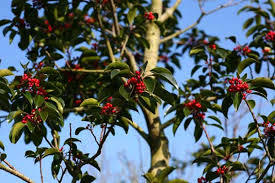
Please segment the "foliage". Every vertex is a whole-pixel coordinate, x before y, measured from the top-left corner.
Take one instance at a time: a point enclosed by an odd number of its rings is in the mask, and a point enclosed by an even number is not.
[[[274,178],[270,173],[274,163],[274,137],[275,111],[265,115],[252,112],[258,103],[254,96],[259,96],[274,104],[274,99],[270,99],[269,93],[274,92],[274,75],[275,25],[274,21],[275,5],[273,1],[269,0],[264,3],[266,8],[261,8],[261,3],[257,1],[240,9],[239,13],[250,12],[254,15],[244,22],[243,28],[252,41],[243,45],[238,43],[237,37],[229,35],[228,39],[237,45],[233,51],[218,46],[219,38],[208,35],[203,31],[195,28],[179,37],[162,42],[158,50],[160,54],[157,60],[164,63],[164,67],[152,66],[152,61],[145,56],[153,48],[148,36],[148,31],[152,28],[159,30],[160,40],[178,31],[181,12],[177,10],[163,22],[159,12],[151,12],[151,4],[142,0],[109,1],[103,0],[84,1],[54,0],[12,0],[13,19],[0,21],[4,36],[9,36],[11,43],[16,36],[20,38],[18,47],[27,52],[29,63],[21,64],[24,72],[21,76],[14,75],[12,67],[0,70],[0,110],[7,113],[6,122],[13,123],[10,133],[10,141],[15,144],[23,137],[26,144],[33,143],[36,148],[25,152],[26,158],[33,158],[35,163],[40,162],[46,157],[52,157],[51,170],[53,178],[60,182],[66,172],[72,176],[72,182],[92,182],[96,178],[88,172],[83,172],[83,166],[90,165],[99,171],[101,171],[96,159],[100,154],[104,143],[110,134],[115,135],[116,127],[123,128],[127,134],[130,126],[134,127],[148,143],[151,149],[155,149],[154,129],[158,128],[158,138],[162,138],[164,129],[172,124],[174,134],[180,133],[177,128],[183,124],[186,131],[191,123],[195,124],[194,137],[196,143],[203,135],[207,136],[209,146],[204,144],[202,148],[193,154],[195,164],[204,166],[203,175],[206,179],[201,181],[212,181],[229,182],[241,172],[247,172],[247,180],[272,182]],[[221,115],[229,119],[228,111],[232,108],[238,111],[241,103],[245,104],[253,118],[252,122],[247,125],[247,133],[243,136],[231,138],[223,137],[219,143],[214,145],[206,130],[209,125],[224,131]],[[70,131],[70,137],[61,145],[59,134],[67,117],[73,112],[82,117],[87,126],[75,129],[74,138]],[[191,77],[180,86],[173,75],[175,67],[181,68],[180,56],[187,53],[194,61]],[[166,165],[155,173],[154,166],[144,176],[148,182],[187,182],[179,179],[167,181],[167,177],[175,168]],[[99,148],[95,153],[81,151],[77,145],[82,141],[77,136],[83,131],[89,131]],[[172,114],[173,118],[157,127],[151,126],[152,115],[158,115],[158,106],[169,107],[165,115]],[[145,133],[132,119],[131,112],[141,109],[145,116],[149,132]],[[1,161],[6,159],[4,144],[0,141]],[[101,128],[101,136],[97,138],[93,132],[94,128]],[[256,151],[262,156],[255,158],[250,155]],[[168,8],[169,1],[163,0],[164,9]],[[47,143],[47,148],[41,145],[43,141]],[[174,40],[178,41],[175,50]],[[49,133],[52,139],[48,141]]]

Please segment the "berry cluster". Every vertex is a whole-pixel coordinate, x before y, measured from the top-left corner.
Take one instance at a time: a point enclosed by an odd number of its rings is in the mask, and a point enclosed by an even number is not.
[[[133,88],[134,89],[134,93],[137,94],[142,94],[146,89],[146,87],[141,76],[141,75],[140,71],[136,71],[135,74],[135,76],[130,78],[130,79],[127,80],[127,83],[124,83],[124,87],[131,88],[131,89]]]
[[[169,59],[167,56],[163,55],[161,56],[159,56],[160,61],[167,63]]]
[[[102,0],[101,4],[104,5],[107,3],[108,3],[109,0]],[[99,1],[101,0],[97,0],[97,3],[101,3]]]
[[[210,44],[209,47],[211,49],[216,50],[217,47],[216,44]]]
[[[232,93],[240,92],[242,94],[243,98],[243,99],[247,99],[246,98],[247,93],[251,93],[253,91],[249,90],[249,88],[248,84],[240,79],[236,78],[231,78],[233,79],[229,80],[229,83],[230,85],[228,89],[229,92]]]
[[[199,178],[198,177],[197,182],[200,183],[206,183],[207,182],[206,178],[204,178],[203,176]]]
[[[155,17],[153,13],[151,12],[146,12],[144,15],[144,16],[146,19],[151,21],[155,19]]]
[[[20,18],[16,23],[15,26],[19,28],[25,28],[26,27],[26,23],[25,20]]]
[[[247,46],[242,47],[238,45],[238,46],[234,48],[234,52],[235,51],[245,56],[246,55],[251,52],[251,49]]]
[[[101,114],[104,115],[113,115],[118,113],[119,111],[116,106],[115,108],[111,103],[107,103],[102,107],[101,112]]]
[[[265,40],[267,41],[274,42],[275,40],[275,31],[270,30],[265,36]]]
[[[238,145],[237,149],[238,149],[239,152],[243,151],[244,147],[242,145]]]
[[[77,105],[77,106],[82,103],[82,100],[80,99],[78,99],[74,101],[75,105]]]
[[[44,62],[42,61],[37,64],[36,62],[34,65],[35,70],[37,71],[41,69],[44,65]]]
[[[37,124],[42,122],[42,121],[41,117],[37,114],[37,111],[41,111],[41,108],[37,108],[39,109],[33,109],[31,112],[31,114],[27,114],[23,117],[22,122],[23,123],[31,122],[33,123],[37,123]]]
[[[47,27],[47,31],[45,32],[49,33],[53,32],[54,29],[53,28],[50,24],[48,20],[45,20],[44,23]]]
[[[194,99],[195,100],[192,100],[189,102],[183,105],[186,107],[190,110],[194,117],[195,118],[201,120],[203,120],[205,118],[205,114],[206,113],[202,112],[202,106],[199,102]]]
[[[87,24],[91,24],[95,23],[96,20],[92,17],[90,17],[87,15],[85,15],[84,18],[85,23]]]
[[[262,50],[263,54],[266,55],[264,54],[269,54],[271,52],[271,48],[269,47],[264,47]]]
[[[26,90],[30,92],[31,93],[33,93],[39,95],[44,96],[45,101],[46,99],[47,101],[48,97],[45,97],[48,94],[45,89],[41,86],[40,85],[40,80],[36,78],[32,78],[31,75],[25,74],[24,74],[21,79],[20,84],[19,83],[18,88],[22,87],[23,85],[23,90],[21,91],[25,92]]]
[[[228,171],[226,170],[228,170],[226,166],[225,165],[221,168],[220,166],[217,170],[217,174],[219,175],[222,175]]]
[[[275,123],[273,123],[273,124],[268,121],[267,121],[263,123],[264,129],[264,133],[266,137],[274,137],[275,135]]]

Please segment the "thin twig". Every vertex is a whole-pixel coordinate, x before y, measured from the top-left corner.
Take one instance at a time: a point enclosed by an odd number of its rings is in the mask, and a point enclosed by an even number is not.
[[[129,64],[132,71],[135,72],[137,70],[137,66],[135,58],[131,51],[126,48],[125,51],[126,54],[129,59],[129,63],[131,64]]]
[[[214,9],[210,11],[206,12],[203,11],[199,17],[193,24],[182,30],[180,30],[160,40],[160,43],[163,43],[180,35],[181,34],[182,34],[193,28],[200,23],[201,20],[204,16],[209,15],[224,8],[227,8],[228,7],[237,5],[244,1],[247,1],[245,0],[241,0],[237,2],[230,1],[229,3],[222,5],[221,5]]]
[[[106,42],[107,49],[108,49],[109,56],[112,62],[115,62],[115,58],[113,52],[109,39],[105,33],[105,29],[102,23],[101,15],[100,14],[99,10],[95,10],[97,11],[97,17],[99,25],[102,31],[102,34]]]
[[[59,70],[65,72],[65,71],[70,72],[77,72],[92,73],[104,73],[109,71],[101,70],[95,70],[81,69],[60,69],[62,68],[58,69]]]
[[[39,163],[40,171],[41,183],[43,183],[43,177],[42,164],[42,157],[40,154]]]
[[[110,0],[110,2],[112,9],[112,13],[114,21],[115,28],[116,36],[119,36],[120,35],[120,31],[119,27],[118,18],[116,12],[116,8],[115,4],[113,0]]]
[[[204,125],[203,124],[201,125],[206,136],[209,144],[210,146],[210,148],[212,155],[215,159],[217,163],[218,167],[220,167],[220,165],[216,154],[214,146],[208,134]],[[220,177],[220,183],[223,183],[223,178],[221,174]]]
[[[55,148],[53,144],[46,138],[48,137],[44,137],[47,143],[53,148]]]
[[[97,139],[93,131],[93,129],[89,129],[89,130],[94,138],[98,146],[100,145],[100,144]]]

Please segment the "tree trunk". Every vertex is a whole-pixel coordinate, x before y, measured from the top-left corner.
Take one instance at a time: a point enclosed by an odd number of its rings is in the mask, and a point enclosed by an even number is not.
[[[143,107],[143,112],[145,116],[149,133],[149,145],[151,153],[151,166],[149,170],[153,175],[157,175],[162,169],[166,168],[169,164],[169,160],[170,156],[168,146],[168,140],[163,131],[159,130],[161,125],[160,121],[158,107],[156,110],[155,114],[151,113],[151,112],[144,108]],[[156,24],[152,22],[148,22],[147,26],[146,35],[146,40],[150,43],[150,47],[145,49],[144,56],[144,62],[148,61],[148,63],[145,74],[148,75],[150,74],[150,70],[156,67],[159,55],[160,36],[160,32],[159,28]],[[162,11],[162,0],[152,0],[151,12],[157,13],[160,18]]]

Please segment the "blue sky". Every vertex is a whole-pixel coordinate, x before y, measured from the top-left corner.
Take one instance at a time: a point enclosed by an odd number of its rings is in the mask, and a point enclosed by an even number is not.
[[[143,166],[140,173],[144,173],[148,170],[150,162],[150,153],[149,149],[145,143],[132,128],[126,136],[122,129],[117,128],[116,136],[110,136],[105,145],[103,153],[105,163],[103,164],[102,169],[105,175],[111,175],[106,181],[117,183],[117,176],[121,177],[123,169],[121,162],[117,156],[122,153],[126,155],[128,160],[139,168],[141,161]],[[249,17],[248,13],[237,16],[237,12],[240,6],[225,9],[217,12],[204,18],[198,27],[204,30],[207,34],[219,36],[221,40],[220,44],[227,48],[234,48],[234,44],[224,38],[236,34],[240,43],[244,45],[247,41],[242,30],[242,23]],[[34,146],[26,146],[22,139],[15,145],[9,143],[8,136],[11,124],[3,123],[0,129],[0,139],[4,142],[8,156],[7,160],[20,171],[31,178],[36,182],[40,182],[39,165],[33,165],[33,160],[24,158],[25,151],[30,148],[34,148]],[[194,142],[192,125],[186,132],[181,125],[175,137],[172,134],[171,128],[166,129],[166,133],[170,139],[170,151],[172,155],[181,160],[190,160],[190,154],[198,148],[200,143],[205,140],[205,136],[197,143]],[[24,52],[17,47],[17,38],[10,46],[8,37],[3,37],[0,32],[0,49],[1,47],[0,57],[1,61],[0,68],[5,68],[10,65],[18,67],[20,62],[27,62]],[[193,23],[199,15],[199,9],[195,0],[184,0],[178,8],[182,11],[183,17],[181,21],[182,26],[185,27]],[[193,60],[186,56],[183,56],[181,61],[184,62],[182,70],[176,72],[176,79],[180,84],[190,77],[190,69],[193,65]],[[81,142],[80,147],[88,152],[96,150],[96,146],[90,135],[85,132],[81,134],[82,144]],[[71,114],[65,123],[65,127],[62,131],[61,135],[68,137],[69,131],[68,127],[71,122],[74,129],[82,124],[79,117]],[[192,182],[196,182],[197,176],[201,175],[202,169],[194,166],[187,169],[186,173],[180,177]],[[8,18],[12,17],[10,6],[10,0],[2,0],[0,4],[0,19]],[[51,175],[50,170],[49,158],[43,161],[44,179],[44,183],[49,183],[54,182]],[[15,183],[21,183],[21,180],[0,170],[0,182]],[[134,121],[145,129],[145,122],[138,113],[133,113]],[[224,1],[214,1],[209,1],[207,8],[210,9],[217,6],[217,2],[226,2]],[[217,129],[209,131],[220,137],[223,132]],[[70,182],[70,178],[66,176],[63,182]],[[86,168],[90,171],[100,175],[92,168]],[[104,179],[99,177],[96,183]],[[97,159],[101,162],[101,158]]]

